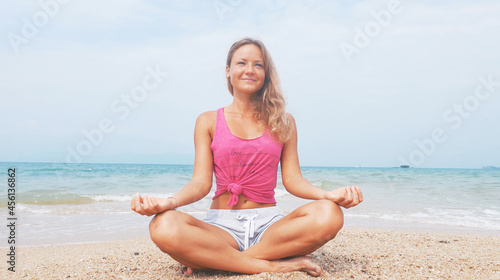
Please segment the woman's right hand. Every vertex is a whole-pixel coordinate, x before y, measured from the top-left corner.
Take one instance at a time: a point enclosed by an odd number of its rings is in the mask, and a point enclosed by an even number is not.
[[[326,198],[330,200],[347,209],[353,207],[357,205],[363,201],[363,197],[361,189],[357,186],[353,186],[351,187],[347,186],[347,187],[337,189],[326,193]]]
[[[176,206],[176,202],[172,199],[152,197],[146,195],[142,196],[138,193],[133,196],[131,203],[131,209],[136,212],[142,215],[150,216],[169,210],[173,210]]]

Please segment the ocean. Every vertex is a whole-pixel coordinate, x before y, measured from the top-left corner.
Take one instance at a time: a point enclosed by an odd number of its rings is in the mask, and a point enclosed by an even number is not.
[[[167,197],[173,195],[190,180],[194,166],[183,165],[107,164],[88,163],[82,164],[48,163],[0,163],[0,184],[4,184],[0,196],[0,216],[6,225],[15,220],[15,232],[16,246],[28,246],[95,242],[148,236],[148,224],[151,218],[139,215],[130,210],[130,199],[136,193]],[[439,169],[405,168],[302,167],[303,176],[316,186],[328,190],[349,185],[359,185],[363,192],[364,202],[356,207],[345,210],[345,226],[365,227],[386,229],[500,235],[500,169]],[[279,207],[286,213],[310,201],[294,197],[286,192],[279,177],[276,195]],[[178,209],[202,219],[210,205],[215,186],[210,194],[198,202]],[[0,243],[2,247],[8,247],[9,226],[2,226],[0,232],[5,238]],[[15,169],[15,188],[8,188],[9,169]],[[9,196],[9,189],[15,189],[15,196]],[[8,208],[8,202],[16,202],[13,207]]]

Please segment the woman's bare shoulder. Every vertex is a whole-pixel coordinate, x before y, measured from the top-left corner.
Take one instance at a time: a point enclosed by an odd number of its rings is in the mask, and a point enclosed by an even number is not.
[[[205,112],[200,114],[198,117],[197,121],[205,123],[208,122],[210,123],[216,121],[217,111],[207,111]]]
[[[212,135],[215,128],[217,113],[217,111],[208,111],[199,115],[196,121],[196,128],[200,130],[201,131],[206,131],[210,132],[210,135]]]

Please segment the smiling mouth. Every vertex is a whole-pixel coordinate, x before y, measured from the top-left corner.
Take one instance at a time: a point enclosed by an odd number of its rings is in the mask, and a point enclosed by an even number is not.
[[[244,81],[249,81],[254,82],[257,80],[251,79],[241,79]]]

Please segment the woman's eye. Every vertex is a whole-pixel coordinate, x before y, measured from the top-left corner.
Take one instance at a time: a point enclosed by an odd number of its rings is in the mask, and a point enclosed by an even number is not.
[[[257,67],[263,68],[263,65],[261,64],[256,64]]]

